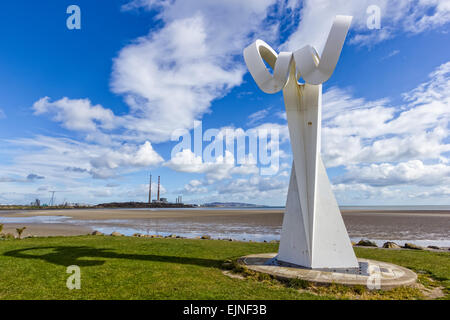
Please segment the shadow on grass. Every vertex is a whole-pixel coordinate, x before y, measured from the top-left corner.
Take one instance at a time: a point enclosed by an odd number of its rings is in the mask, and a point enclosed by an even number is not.
[[[64,266],[74,265],[83,266],[95,266],[102,265],[107,261],[95,258],[114,259],[121,259],[147,261],[195,265],[205,267],[211,267],[220,268],[222,261],[218,260],[189,257],[166,256],[158,255],[127,254],[117,253],[110,249],[98,248],[94,248],[86,246],[51,246],[47,247],[36,247],[14,250],[6,252],[2,255],[10,257],[28,259],[34,259],[43,260],[53,264]],[[51,250],[51,252],[42,254],[33,254],[29,252],[34,250]]]

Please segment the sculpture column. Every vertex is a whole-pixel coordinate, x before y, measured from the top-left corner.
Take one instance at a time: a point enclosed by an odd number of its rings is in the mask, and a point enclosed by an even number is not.
[[[244,57],[251,74],[260,88],[267,93],[273,93],[283,90],[284,98],[293,156],[293,161],[279,249],[277,260],[304,267],[318,269],[341,269],[358,268],[358,264],[320,154],[321,111],[322,105],[322,83],[330,77],[336,65],[351,21],[351,17],[337,16],[334,22],[321,58],[313,47],[307,46],[293,53],[283,52],[278,54],[263,41],[258,40],[244,50]],[[263,62],[266,61],[272,68],[274,74],[270,74]],[[301,76],[305,80],[305,84],[299,84],[297,79]]]

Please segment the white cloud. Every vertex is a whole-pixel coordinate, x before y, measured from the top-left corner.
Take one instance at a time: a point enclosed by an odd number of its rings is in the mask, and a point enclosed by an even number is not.
[[[287,184],[285,180],[279,180],[272,177],[263,177],[255,175],[247,179],[236,179],[224,185],[219,187],[218,192],[226,194],[243,193],[249,195],[254,196],[258,193],[262,192],[266,193],[284,190],[287,188]]]
[[[328,121],[333,119],[338,116],[343,114],[347,114],[348,112],[360,109],[368,109],[373,107],[382,106],[386,105],[389,101],[388,99],[382,99],[374,101],[367,101],[362,98],[357,98],[352,95],[350,91],[336,87],[332,87],[326,91],[323,95],[323,112],[322,119],[326,126]]]
[[[115,126],[115,118],[113,112],[98,105],[92,105],[89,99],[69,99],[65,97],[57,101],[51,102],[49,97],[44,97],[33,104],[34,114],[39,115],[46,113],[55,113],[53,120],[62,123],[63,126],[70,130],[83,131],[94,131],[99,127],[103,129],[113,129]]]
[[[152,145],[148,142],[141,145],[125,145],[106,146],[78,141],[66,138],[55,138],[43,136],[38,136],[31,138],[21,138],[1,142],[6,148],[2,155],[8,155],[12,163],[0,166],[0,182],[7,182],[8,188],[0,188],[0,203],[28,203],[37,198],[41,199],[43,203],[48,203],[50,196],[48,190],[61,190],[65,193],[57,193],[57,203],[61,203],[65,199],[70,202],[98,204],[100,200],[97,197],[102,196],[102,202],[119,201],[148,201],[148,185],[136,186],[136,182],[128,174],[159,165],[163,159],[153,150]],[[145,183],[148,179],[144,174],[141,181]],[[105,181],[100,179],[110,179],[105,187]],[[155,182],[152,190],[156,190]],[[162,186],[162,193],[166,192]],[[104,191],[108,188],[112,190]]]
[[[195,155],[191,150],[187,149],[183,149],[183,150],[179,152],[173,157],[165,165],[177,171],[189,172],[194,173],[202,173],[206,170],[203,162],[202,157]],[[234,158],[233,161],[234,163]]]
[[[399,188],[383,187],[375,187],[360,183],[355,183],[351,184],[336,184],[332,186],[336,197],[341,205],[350,204],[354,204],[361,200],[365,202],[362,203],[370,203],[371,200],[375,200],[378,205],[380,200],[387,201],[393,201],[398,204],[402,200],[408,198],[407,193],[403,190]]]
[[[199,173],[206,174],[206,178],[211,181],[226,179],[231,177],[237,167],[235,167],[235,159],[232,153],[225,151],[225,157],[221,155],[215,158],[215,162],[203,162],[202,157],[195,155],[191,150],[185,149],[178,153],[169,161],[164,164],[166,166],[178,172]]]
[[[207,187],[205,186],[203,186],[203,184],[201,181],[197,180],[192,180],[187,184],[185,185],[182,191],[182,193],[187,195],[192,194],[207,194],[209,191]]]
[[[117,171],[130,170],[132,171],[143,167],[159,165],[163,160],[161,156],[154,150],[150,142],[146,142],[139,146],[126,144],[113,147],[76,141],[72,139],[37,136],[32,139],[26,138],[16,139],[8,141],[11,146],[10,151],[14,161],[14,167],[9,167],[5,166],[2,168],[6,174],[24,175],[26,170],[32,170],[60,182],[68,182],[67,178],[69,174],[75,178],[80,178],[90,173],[94,178],[109,178],[115,176]]]
[[[403,184],[424,186],[422,185],[450,184],[450,166],[445,164],[433,164],[427,165],[419,160],[412,160],[395,164],[388,163],[374,164],[362,167],[352,166],[347,168],[348,172],[342,176],[335,180],[339,183],[361,183],[373,186],[401,185]]]
[[[133,145],[126,145],[114,150],[108,150],[90,161],[94,168],[103,168],[114,169],[120,167],[126,167],[130,166],[135,167],[139,167],[154,166],[160,164],[163,160],[159,154],[155,152],[150,142],[146,141],[143,145],[137,147]]]
[[[163,27],[139,39],[122,49],[119,55],[114,62],[112,82],[112,88],[114,92],[125,96],[125,100],[131,108],[131,114],[127,118],[127,128],[145,136],[153,142],[168,141],[174,129],[191,129],[194,119],[200,119],[204,113],[208,112],[212,101],[223,96],[232,88],[241,84],[243,75],[246,71],[245,67],[234,59],[250,41],[249,37],[260,27],[265,33],[269,33],[262,25],[273,0],[223,1],[212,1],[202,0],[193,2],[179,1],[134,1],[126,5],[124,9],[143,7],[149,9],[155,8],[159,10],[159,17],[164,23]]]
[[[296,31],[292,33],[284,47],[290,50],[296,50],[308,44],[315,46],[320,54],[321,53],[333,20],[336,15],[349,15],[353,16],[352,28],[349,41],[356,44],[372,45],[390,38],[401,32],[418,33],[446,25],[450,20],[450,3],[446,0],[400,0],[396,1],[382,0],[306,0],[301,3],[300,22]],[[379,7],[381,11],[381,29],[368,29],[367,22],[369,15],[366,11],[371,4]]]
[[[279,203],[285,199],[287,191],[288,179],[282,176],[264,177],[257,175],[253,175],[245,178],[235,178],[232,180],[223,180],[214,182],[206,181],[193,180],[186,184],[180,192],[188,199],[193,199],[200,203],[215,201],[230,202],[246,202],[264,204]]]
[[[248,120],[248,125],[252,125],[267,117],[271,109],[270,107],[268,108],[262,109],[248,116],[249,122]]]
[[[402,201],[406,203],[412,199],[419,201],[426,199],[444,199],[450,183],[450,172],[449,159],[450,145],[448,140],[450,116],[448,111],[450,106],[450,62],[440,66],[430,74],[429,79],[403,96],[405,104],[398,107],[391,106],[389,100],[384,99],[373,102],[353,97],[349,92],[334,87],[324,94],[324,121],[322,145],[323,156],[328,167],[342,166],[346,173],[333,177],[335,194],[342,203],[353,203],[360,200],[383,199],[391,201]]]
[[[422,32],[428,29],[439,27],[446,25],[450,20],[450,2],[446,0],[420,0],[418,1],[410,1],[410,6],[413,10],[411,14],[407,16],[403,23],[406,30],[411,32],[416,33]]]
[[[390,53],[381,59],[381,60],[385,60],[395,56],[399,54],[400,52],[401,51],[397,49],[390,52]]]
[[[140,39],[137,43],[124,48],[115,62],[114,67],[112,88],[115,93],[125,94],[127,102],[134,113],[142,113],[146,117],[132,117],[127,124],[129,129],[145,133],[147,137],[153,141],[162,141],[167,140],[175,129],[184,129],[192,127],[193,120],[200,118],[203,113],[207,112],[212,100],[223,95],[232,87],[240,84],[244,71],[241,67],[226,70],[223,62],[216,56],[209,55],[207,46],[203,20],[201,16],[174,22],[155,35]],[[172,116],[177,113],[177,117]]]
[[[37,136],[32,139],[18,139],[8,142],[14,147],[10,149],[14,165],[4,169],[10,175],[24,175],[22,168],[27,167],[45,175],[51,183],[71,184],[76,185],[77,181],[89,175],[98,178],[109,178],[147,166],[157,165],[163,160],[154,150],[151,143],[167,142],[175,129],[191,128],[194,119],[199,119],[208,111],[212,101],[227,94],[231,88],[240,85],[246,69],[242,61],[235,58],[242,55],[242,50],[257,34],[264,34],[263,39],[275,37],[277,22],[265,20],[275,0],[219,1],[142,1],[132,2],[124,6],[124,11],[140,8],[157,10],[160,27],[151,29],[148,34],[132,41],[121,50],[113,63],[111,86],[112,91],[123,96],[131,111],[124,115],[116,115],[110,110],[100,105],[95,105],[88,99],[74,99],[64,98],[55,101],[45,97],[34,103],[33,108],[36,115],[48,114],[65,128],[83,133],[82,140]],[[209,179],[218,179],[229,176],[228,167],[236,174],[248,174],[254,172],[255,167],[230,165],[226,157],[223,163],[201,165],[196,170],[204,172]]]
[[[5,118],[6,118],[6,116],[5,112],[1,109],[0,110],[0,119]]]
[[[279,111],[275,113],[275,116],[280,119],[285,120],[287,120],[286,112],[284,111]]]
[[[366,33],[363,33],[357,34],[349,39],[349,44],[364,45],[369,46],[369,47],[380,42],[387,40],[393,37],[392,30],[387,27],[382,28],[384,29],[375,30],[371,30]]]
[[[442,65],[430,74],[430,79],[404,95],[405,105],[398,107],[389,106],[389,100],[381,100],[373,102],[368,102],[363,99],[354,99],[348,92],[335,88],[324,94],[324,117],[322,147],[324,158],[327,165],[332,167],[336,166],[367,163],[405,161],[410,160],[437,160],[450,150],[450,145],[448,141],[448,127],[450,116],[448,109],[450,105],[450,62]]]
[[[269,22],[265,20],[276,0],[250,0],[245,2],[234,0],[223,2],[202,0],[188,3],[184,1],[167,1],[137,0],[123,6],[124,11],[142,8],[150,10],[157,9],[161,28],[154,28],[146,35],[138,38],[123,48],[114,60],[111,82],[113,92],[123,95],[130,109],[128,114],[116,117],[110,110],[99,105],[94,105],[87,99],[71,99],[65,98],[52,102],[47,96],[36,102],[33,107],[36,114],[54,114],[54,119],[70,130],[87,132],[86,140],[104,144],[125,141],[134,141],[140,143],[148,140],[154,143],[169,141],[173,131],[177,129],[190,129],[195,119],[199,119],[208,111],[212,101],[227,94],[231,88],[240,85],[246,69],[241,60],[237,60],[235,56],[241,56],[243,48],[258,34],[263,34],[273,38],[276,33],[275,22]],[[103,130],[120,129],[120,135],[116,132],[112,135],[103,133]]]
[[[141,168],[160,165],[163,160],[151,144],[167,141],[175,129],[191,129],[194,120],[209,112],[211,103],[242,83],[246,69],[241,59],[242,49],[256,38],[262,38],[276,47],[281,17],[288,11],[284,23],[300,12],[301,19],[297,29],[282,47],[296,50],[305,44],[315,45],[320,52],[335,14],[353,14],[354,18],[349,41],[356,44],[371,44],[393,37],[402,32],[413,34],[445,26],[449,20],[449,1],[427,0],[404,0],[393,2],[385,0],[338,0],[334,1],[314,0],[281,2],[273,0],[184,1],[180,0],[135,0],[123,6],[124,10],[144,9],[156,11],[160,26],[126,45],[114,60],[111,84],[113,92],[122,95],[130,109],[128,114],[117,116],[110,110],[87,99],[63,99],[52,101],[46,96],[33,105],[35,114],[49,114],[66,129],[84,132],[83,141],[39,136],[32,139],[16,139],[11,142],[14,165],[0,167],[0,181],[24,180],[33,171],[45,176],[46,188],[64,184],[81,194],[92,193],[97,187],[83,188],[77,180],[89,175],[98,178],[109,178]],[[430,75],[430,79],[404,95],[404,105],[394,107],[388,99],[372,101],[355,97],[348,91],[333,87],[324,94],[323,133],[323,156],[328,167],[343,166],[347,173],[337,179],[336,190],[360,190],[360,197],[390,197],[401,194],[405,184],[426,185],[430,190],[409,192],[410,196],[425,197],[447,192],[444,186],[431,190],[440,183],[437,172],[447,172],[449,146],[448,133],[450,86],[449,81],[450,63],[446,63]],[[185,186],[185,193],[200,194],[205,192],[220,197],[222,193],[236,200],[282,198],[287,186],[288,175],[286,163],[281,164],[280,175],[268,178],[255,176],[259,169],[251,163],[238,166],[230,153],[214,162],[204,162],[189,151],[183,151],[164,165],[177,171],[204,174],[205,181],[193,180]],[[382,9],[382,30],[366,30],[366,8],[374,3]],[[105,198],[120,194],[135,197],[145,196],[146,188],[143,184],[128,193],[122,188],[104,193]],[[262,123],[256,129],[279,129],[282,144],[290,140],[286,124]],[[250,124],[263,120],[270,112],[262,110],[250,116]],[[33,198],[39,185],[22,191]],[[279,157],[289,157],[284,151],[279,150]],[[277,117],[285,119],[285,113],[276,113]],[[234,175],[244,176],[227,182]],[[243,129],[234,129],[237,134],[243,134]],[[11,199],[17,196],[11,190]],[[288,29],[295,25],[291,20]]]
[[[450,196],[450,186],[441,186],[443,187],[438,187],[430,190],[428,191],[412,193],[408,195],[411,198],[423,198],[427,199],[427,198],[448,199]]]
[[[284,143],[289,141],[289,131],[287,125],[288,124],[281,124],[275,123],[267,122],[250,129],[259,132],[264,131],[268,133],[272,131],[274,131],[278,132],[280,139],[280,143]]]
[[[127,11],[140,8],[145,8],[149,10],[154,8],[163,7],[170,4],[170,2],[165,0],[133,0],[123,5],[122,8],[123,11]]]
[[[221,155],[211,156],[204,151],[203,157],[188,149],[184,149],[174,155],[164,165],[176,171],[181,172],[204,174],[209,181],[228,179],[235,175],[248,175],[260,173],[264,175],[271,175],[276,174],[279,170],[279,159],[290,157],[284,150],[280,149],[280,144],[286,144],[289,140],[289,133],[286,125],[273,123],[264,123],[246,131],[242,128],[224,127],[217,130],[217,136],[223,141],[233,141],[233,145],[232,149],[228,149],[228,144]],[[249,140],[255,141],[250,144]],[[263,148],[264,141],[266,148]]]
[[[42,180],[46,177],[31,173],[24,177],[20,177],[14,176],[16,177],[6,176],[0,176],[0,183],[23,183],[34,182],[38,180]]]

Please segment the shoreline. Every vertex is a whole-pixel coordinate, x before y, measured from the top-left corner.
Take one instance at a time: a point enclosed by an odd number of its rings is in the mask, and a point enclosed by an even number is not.
[[[230,241],[234,242],[279,243],[279,240],[263,241],[247,240],[227,238],[215,238],[211,237],[205,238],[199,236],[193,237],[177,235],[178,234],[154,235],[137,234],[131,235],[127,235],[121,234],[117,235],[109,234],[93,234],[92,230],[85,228],[77,228],[70,230],[61,225],[62,228],[56,228],[60,230],[56,232],[55,228],[48,228],[42,225],[38,229],[34,229],[36,233],[32,235],[23,235],[20,239],[61,237],[68,238],[82,236],[87,236],[120,237],[143,238],[147,238],[152,239],[156,238],[175,239],[200,240]],[[389,250],[400,250],[446,252],[450,250],[450,246],[441,246],[434,244],[432,240],[413,240],[409,241],[390,239],[369,239],[365,238],[357,239],[351,238],[354,248],[380,249]],[[378,246],[368,246],[355,244],[360,240],[368,240],[375,243]],[[386,248],[382,245],[387,242],[393,242],[399,246],[398,248]],[[404,248],[405,243],[411,243],[420,247],[420,249]],[[19,225],[15,226],[10,225],[11,233],[12,233],[14,227],[19,227]]]
[[[139,210],[131,209],[87,209],[18,210],[0,212],[0,224],[4,224],[4,233],[15,233],[15,229],[26,226],[24,236],[51,236],[84,235],[89,234],[96,230],[109,234],[115,231],[128,235],[136,233],[169,235],[174,234],[189,238],[206,235],[216,238],[231,238],[235,240],[269,241],[274,240],[279,240],[284,213],[282,208],[274,209],[247,209],[243,210],[229,209],[203,209],[193,208],[188,210],[154,209]],[[390,240],[415,242],[431,241],[433,245],[438,242],[440,246],[450,246],[450,240],[448,232],[450,228],[450,215],[445,211],[422,212],[424,210],[413,212],[370,212],[366,211],[362,213],[358,210],[347,210],[342,213],[349,235],[351,239]]]
[[[352,210],[347,209],[343,210],[340,210],[342,214],[347,213],[359,213],[363,214],[367,213],[384,214],[446,214],[450,215],[450,210],[444,210],[440,209],[432,210],[425,210],[421,209],[413,210],[394,210],[390,209],[382,210],[368,209],[358,210],[356,209]]]
[[[262,239],[255,239],[250,236],[249,239],[241,239],[223,235],[222,237],[210,236],[211,233],[193,234],[165,232],[153,232],[147,233],[143,230],[138,229],[134,229],[130,232],[121,233],[127,228],[115,227],[111,227],[109,232],[104,232],[106,228],[94,228],[86,226],[79,226],[71,224],[33,224],[25,226],[28,228],[23,233],[22,238],[31,238],[38,237],[42,238],[51,237],[67,237],[93,235],[93,232],[100,232],[105,236],[112,236],[111,233],[116,232],[126,237],[135,237],[135,234],[140,234],[139,237],[158,238],[171,238],[194,239],[199,239],[205,236],[212,240],[221,240],[247,242],[275,242],[279,243],[279,237],[270,240]],[[368,240],[377,244],[377,248],[381,248],[385,242],[393,242],[402,247],[402,250],[405,243],[411,243],[420,246],[424,249],[429,250],[428,246],[436,246],[445,251],[450,249],[450,240],[413,239],[413,240],[388,238],[383,239],[368,237],[349,237],[354,244],[362,240]],[[6,234],[10,233],[16,236],[16,228],[20,228],[24,226],[23,224],[5,224],[2,234]],[[354,247],[367,247],[363,246],[354,245]],[[394,247],[390,249],[396,250]]]
[[[98,212],[107,210],[116,211],[123,211],[138,212],[142,211],[161,212],[170,212],[174,211],[193,212],[199,213],[200,212],[216,211],[221,212],[250,212],[254,211],[261,212],[284,212],[285,208],[283,207],[200,207],[144,207],[140,208],[128,207],[101,207],[97,208],[93,207],[75,208],[4,208],[0,207],[0,215],[7,213],[23,213],[44,212],[49,213],[62,211],[66,212],[77,211]],[[450,209],[424,209],[420,208],[416,209],[397,209],[381,207],[365,208],[357,209],[359,208],[351,209],[348,207],[342,207],[340,210],[342,214],[347,213],[360,213],[395,214],[393,213],[402,214],[450,214]]]

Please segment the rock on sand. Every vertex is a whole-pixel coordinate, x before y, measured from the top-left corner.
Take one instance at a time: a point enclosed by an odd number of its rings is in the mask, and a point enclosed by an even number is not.
[[[407,249],[421,250],[425,249],[423,247],[416,245],[412,243],[405,243],[404,248]]]
[[[398,245],[394,242],[386,242],[383,244],[383,248],[398,249],[402,247]]]
[[[379,247],[375,244],[377,243],[371,242],[373,241],[361,239],[357,244],[357,246],[361,246],[374,247]]]

